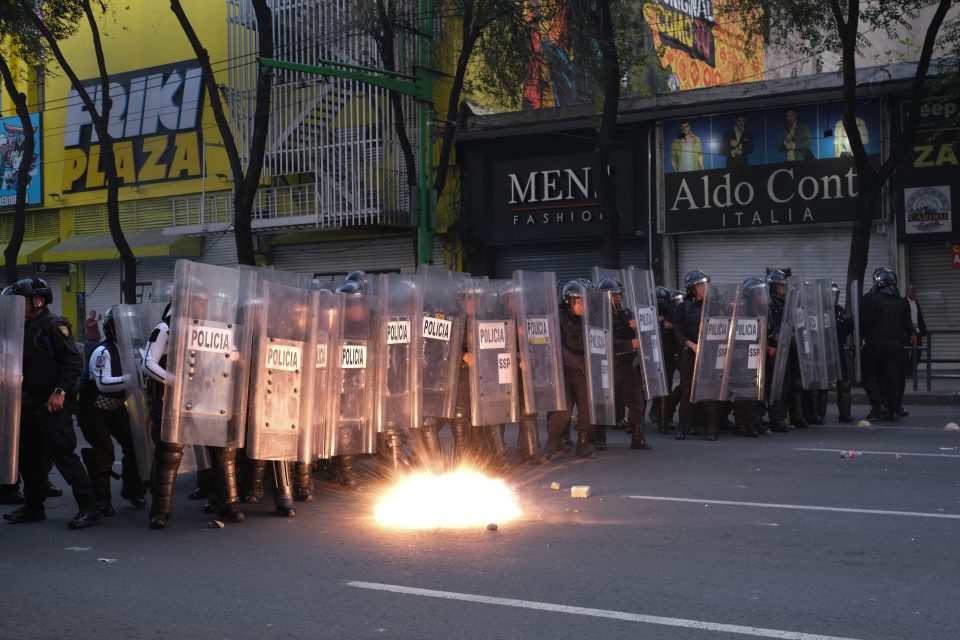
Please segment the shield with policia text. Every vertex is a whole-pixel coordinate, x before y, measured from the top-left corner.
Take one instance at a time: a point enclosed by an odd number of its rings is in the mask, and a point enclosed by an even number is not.
[[[117,346],[121,362],[121,369],[125,375],[124,388],[132,438],[137,458],[138,470],[141,480],[148,481],[153,460],[154,444],[150,435],[151,425],[146,377],[143,371],[143,362],[146,345],[151,333],[161,318],[166,303],[151,302],[133,305],[120,304],[115,306],[113,314],[117,337]]]
[[[703,303],[691,391],[691,402],[707,400],[727,400],[723,390],[723,377],[727,364],[730,333],[733,329],[734,314],[740,293],[740,284],[712,282],[707,284]]]
[[[767,336],[767,314],[769,303],[768,287],[762,280],[756,279],[755,283],[741,285],[734,312],[732,328],[727,339],[727,357],[720,396],[728,399],[747,400],[745,399],[763,400]]]
[[[22,375],[24,340],[25,297],[20,295],[1,295],[0,300],[0,484],[12,485],[18,483],[18,468]]]
[[[422,276],[414,274],[392,274],[380,274],[378,289],[380,345],[377,350],[378,368],[376,402],[377,428],[379,432],[403,432],[421,425],[421,387],[420,382],[421,362],[420,358],[421,348],[423,295]]]
[[[777,403],[781,397],[785,378],[787,371],[791,344],[794,342],[794,324],[800,296],[800,284],[792,278],[788,282],[783,314],[780,327],[774,362],[773,371],[769,376],[769,393],[768,397],[770,403]]]
[[[266,270],[257,270],[256,296],[248,314],[252,326],[249,404],[247,419],[246,455],[251,459],[266,460],[296,461],[310,435],[313,389],[307,374],[308,345],[311,322],[310,293],[307,289],[274,281],[275,275]]]
[[[467,319],[469,353],[472,360],[469,367],[471,391],[471,419],[474,426],[502,424],[517,421],[518,385],[516,370],[516,329],[512,315],[499,294],[501,286],[497,281],[471,280],[464,287],[462,299]]]
[[[637,351],[643,374],[645,397],[649,399],[669,395],[663,359],[654,284],[653,271],[637,269],[632,266],[621,271],[621,279],[624,289],[624,304],[630,310],[637,325],[638,346]]]
[[[584,301],[583,327],[585,351],[584,355],[590,405],[591,425],[616,425],[613,372],[612,313],[611,297],[608,293],[602,292],[593,287],[581,286],[580,291]]]
[[[824,346],[825,367],[828,384],[832,385],[842,378],[841,358],[832,289],[832,282],[827,279],[818,279],[814,281],[820,296],[820,311],[821,315]]]
[[[829,388],[830,378],[828,377],[822,307],[822,297],[815,281],[804,280],[796,275],[798,282],[800,295],[794,315],[794,331],[803,388],[807,390],[825,390]]]
[[[225,447],[243,447],[246,421],[251,328],[246,316],[256,280],[253,272],[182,260],[176,262],[173,293],[171,322],[167,353],[167,376],[161,437],[168,442]]]
[[[423,300],[421,323],[421,345],[420,380],[422,392],[421,415],[442,418],[454,418],[455,407],[465,325],[462,312],[459,307],[458,292],[459,283],[465,276],[438,266],[418,265],[417,274],[422,276]]]
[[[560,338],[556,278],[554,273],[518,270],[513,272],[513,303],[517,324],[518,344],[525,413],[533,413],[566,409]]]
[[[310,461],[330,458],[334,435],[329,427],[328,405],[331,401],[332,371],[331,361],[335,351],[334,337],[339,333],[337,327],[343,315],[343,297],[313,285],[310,292],[310,306],[313,312],[310,316],[312,324],[309,346],[310,355],[308,366],[314,367],[309,381],[312,387],[311,430],[312,439],[308,449],[301,454],[301,461]]]

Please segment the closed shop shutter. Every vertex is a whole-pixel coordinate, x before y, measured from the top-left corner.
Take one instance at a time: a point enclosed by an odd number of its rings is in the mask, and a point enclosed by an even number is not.
[[[905,291],[907,285],[913,285],[917,290],[917,299],[923,314],[927,330],[934,333],[931,341],[933,350],[931,356],[936,359],[960,359],[960,336],[934,335],[938,331],[957,331],[960,314],[960,269],[953,269],[952,262],[951,244],[944,241],[928,241],[920,243],[911,244],[907,246],[909,271],[908,278],[900,278],[901,292]],[[959,365],[953,364],[951,368],[956,369]]]
[[[529,245],[505,247],[498,249],[495,257],[494,278],[511,278],[514,270],[549,271],[556,273],[558,285],[579,277],[590,278],[593,266],[602,266],[603,260],[602,245],[597,242],[583,242],[543,245]],[[624,242],[621,246],[621,267],[634,266],[638,268],[648,268],[646,240],[631,242]]]
[[[793,273],[809,278],[829,278],[844,288],[850,251],[850,229],[804,229],[781,233],[749,234],[708,234],[678,237],[677,268],[677,282],[682,287],[684,275],[691,270],[698,269],[708,273],[715,282],[739,282],[750,276],[764,277],[767,268],[791,267]],[[866,272],[868,278],[877,267],[896,265],[896,261],[889,254],[886,235],[872,233]]]
[[[228,267],[236,267],[239,263],[237,256],[235,237],[231,229],[226,232],[203,237],[203,254],[196,260],[203,263]]]
[[[412,239],[408,236],[395,238],[376,238],[278,246],[273,248],[273,264],[278,269],[317,276],[322,280],[328,279],[335,280],[354,270],[361,270],[371,273],[409,271],[416,268]]]
[[[85,263],[86,300],[85,304],[86,314],[93,310],[102,315],[109,307],[123,302],[121,288],[121,265],[119,260],[99,261]],[[152,284],[157,281],[172,281],[174,272],[175,258],[163,258],[161,259],[143,259],[137,262],[137,282],[142,284],[137,288],[138,301],[149,301],[152,290]]]

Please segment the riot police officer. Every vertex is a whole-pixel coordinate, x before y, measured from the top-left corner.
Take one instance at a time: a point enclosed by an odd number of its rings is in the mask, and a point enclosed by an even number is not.
[[[742,313],[750,318],[757,318],[766,323],[766,318],[768,305],[767,286],[763,279],[756,277],[750,277],[743,281],[741,291],[742,301],[741,305]],[[761,403],[756,397],[739,397],[735,395],[733,401],[733,408],[736,430],[748,437],[758,437],[764,429],[758,429]],[[761,349],[766,347],[766,344],[760,344]],[[734,349],[738,348],[735,343]]]
[[[129,417],[125,404],[124,384],[128,375],[122,372],[112,306],[103,314],[103,331],[105,338],[93,349],[87,362],[87,375],[83,377],[80,389],[80,400],[81,410],[78,414],[78,422],[84,437],[92,447],[81,449],[81,455],[89,473],[103,515],[112,517],[116,513],[111,500],[111,473],[115,458],[113,439],[120,445],[122,453],[122,485],[121,496],[137,507],[146,506],[145,489],[139,475]]]
[[[767,318],[767,372],[773,372],[775,359],[777,351],[780,347],[780,332],[785,310],[785,300],[787,292],[787,276],[783,270],[775,269],[767,273],[766,282],[769,288],[770,300]],[[791,380],[788,372],[783,382],[782,390],[779,397],[771,397],[770,393],[771,385],[767,383],[767,409],[770,430],[776,432],[785,432],[790,429],[786,421],[786,411],[784,398],[788,396]],[[786,344],[783,348],[790,348],[790,344]]]
[[[567,396],[568,409],[548,412],[547,429],[548,437],[544,450],[545,455],[555,455],[561,451],[563,438],[567,431],[575,405],[578,413],[577,431],[578,437],[575,452],[576,457],[595,457],[596,453],[590,442],[592,430],[589,394],[586,370],[583,320],[585,288],[595,286],[588,281],[576,280],[566,284],[562,291],[562,300],[559,313],[559,320],[563,358],[564,379]]]
[[[901,386],[900,377],[903,373],[901,365],[902,351],[906,344],[916,345],[917,335],[911,321],[909,304],[899,295],[896,273],[888,268],[880,268],[873,273],[874,284],[870,292],[864,295],[860,311],[860,328],[864,341],[863,364],[863,385],[872,408],[866,419],[881,419],[898,420],[902,409],[900,393]]]
[[[836,282],[832,282],[831,287],[834,303],[834,309],[840,359],[841,378],[837,382],[837,405],[840,422],[849,423],[853,421],[851,413],[852,405],[851,387],[849,371],[847,343],[853,334],[854,330],[852,318],[847,314],[845,308],[839,304],[840,287]]]
[[[657,306],[658,320],[661,342],[661,359],[664,365],[664,373],[668,394],[662,397],[653,399],[649,417],[657,422],[657,429],[659,433],[667,433],[673,429],[672,420],[677,402],[679,386],[675,389],[673,385],[673,379],[679,365],[676,347],[676,337],[673,322],[674,308],[683,302],[682,292],[668,289],[662,286],[658,286],[655,291]]]
[[[627,416],[628,429],[631,436],[631,449],[651,450],[653,448],[644,438],[644,427],[645,400],[642,382],[636,368],[636,350],[639,346],[636,320],[630,310],[623,307],[623,284],[614,277],[604,277],[597,283],[597,288],[602,291],[610,292],[612,304],[612,317],[614,360],[613,376],[615,395],[618,403],[622,402],[628,411]],[[606,450],[606,440],[603,426],[596,426],[596,430],[600,436],[597,440],[597,449]]]
[[[20,295],[26,298],[23,361],[22,404],[20,426],[20,467],[24,485],[25,506],[2,516],[7,522],[24,523],[45,519],[44,502],[47,496],[47,476],[50,459],[72,488],[80,512],[67,523],[70,529],[84,528],[99,522],[102,516],[89,476],[75,451],[77,443],[69,411],[65,409],[68,388],[72,390],[82,370],[83,361],[72,336],[69,324],[64,318],[52,314],[48,307],[52,301],[52,292],[47,282],[39,278],[26,278],[3,290],[5,295]]]
[[[694,406],[691,400],[691,394],[698,343],[706,286],[710,281],[710,277],[702,271],[694,270],[687,273],[684,280],[686,291],[686,295],[682,305],[675,310],[673,321],[679,355],[681,376],[678,427],[674,437],[679,440],[685,439],[693,418]],[[706,425],[708,440],[717,440],[719,427],[717,419],[715,401],[703,401],[698,404],[703,413],[703,419]]]

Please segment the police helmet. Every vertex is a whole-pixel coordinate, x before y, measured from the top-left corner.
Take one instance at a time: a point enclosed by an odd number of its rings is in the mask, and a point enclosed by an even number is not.
[[[767,267],[766,272],[767,276],[774,272],[779,271],[787,278],[792,276],[792,267],[773,268]]]
[[[362,283],[354,280],[347,280],[337,287],[336,292],[349,295],[362,295],[365,291]]]
[[[28,298],[41,297],[45,300],[45,305],[50,305],[53,299],[52,292],[47,282],[43,279],[34,277],[22,279],[7,288],[4,293],[8,295],[20,295]]]
[[[664,305],[668,304],[671,298],[671,294],[669,290],[665,287],[661,286],[657,286],[655,290],[655,294],[656,300],[658,305]]]
[[[114,317],[114,307],[112,306],[107,309],[103,315],[103,329],[106,339],[111,342],[116,342],[117,338]]]
[[[345,281],[351,281],[359,283],[363,283],[367,279],[367,275],[365,271],[359,270],[352,271],[346,276]]]
[[[832,281],[831,284],[831,291],[835,297],[839,294],[841,290],[838,284],[834,281]]]
[[[563,287],[562,294],[562,301],[565,306],[572,307],[574,300],[583,296],[586,289],[593,289],[597,287],[589,280],[584,278],[578,278],[569,282]]]
[[[161,320],[165,323],[169,325],[172,315],[172,303],[168,302],[165,306],[162,315]]]
[[[711,281],[709,276],[701,270],[694,270],[687,273],[684,280],[684,284],[688,295],[693,295],[693,290],[696,284],[705,284]]]
[[[749,277],[742,282],[742,290],[745,296],[766,287],[766,282],[762,279],[758,277]]]
[[[600,279],[596,286],[596,288],[602,291],[622,294],[623,290],[623,286],[619,279],[609,276]]]
[[[876,289],[880,292],[890,295],[899,295],[897,288],[898,281],[896,273],[888,267],[883,267],[874,271],[873,278]]]
[[[683,302],[684,296],[682,291],[675,289],[670,290],[670,301],[676,305],[678,305]]]

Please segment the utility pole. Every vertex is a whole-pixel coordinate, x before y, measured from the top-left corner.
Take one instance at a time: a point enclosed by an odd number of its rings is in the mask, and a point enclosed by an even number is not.
[[[325,61],[318,66],[258,57],[259,64],[265,67],[291,70],[303,73],[353,80],[413,97],[418,103],[419,156],[416,194],[411,194],[411,213],[416,212],[417,226],[417,264],[425,264],[432,261],[434,232],[436,228],[436,215],[432,181],[433,165],[432,122],[433,86],[430,65],[431,44],[433,36],[431,22],[433,0],[418,0],[418,60],[413,76],[377,68],[334,61]]]

